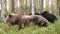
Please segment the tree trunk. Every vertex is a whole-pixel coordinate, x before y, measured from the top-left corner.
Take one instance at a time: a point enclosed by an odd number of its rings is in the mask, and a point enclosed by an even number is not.
[[[34,11],[34,0],[30,1],[32,2],[32,14],[33,16],[35,12]]]
[[[46,0],[46,9],[45,7],[46,11],[49,11],[49,0]]]
[[[57,14],[59,17],[59,9],[58,0],[57,1]]]
[[[21,4],[20,0],[17,1],[18,7],[18,13],[21,13]]]
[[[52,13],[51,10],[52,12],[51,6],[52,8],[52,0],[49,0],[49,5],[50,11],[49,9],[50,13]]]
[[[43,0],[40,0],[40,12],[43,12]]]
[[[15,13],[15,11],[14,8],[15,10],[14,5],[14,0],[10,1],[12,2],[12,13]]]
[[[60,0],[57,0],[57,6],[58,14],[60,17]]]
[[[6,8],[6,0],[1,0],[1,21],[5,22],[4,21],[4,11]]]

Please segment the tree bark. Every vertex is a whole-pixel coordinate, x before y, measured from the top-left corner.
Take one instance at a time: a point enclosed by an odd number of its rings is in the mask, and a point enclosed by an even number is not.
[[[34,11],[34,0],[30,1],[32,2],[32,14],[33,16],[35,12]]]
[[[40,12],[43,12],[43,0],[40,0]]]
[[[10,1],[12,2],[12,13],[15,13],[15,11],[14,8],[15,10],[14,5],[14,0]]]
[[[57,0],[57,6],[58,14],[60,17],[60,0]]]
[[[46,9],[45,7],[46,11],[49,11],[49,0],[46,0]]]
[[[5,22],[4,21],[4,11],[6,8],[6,0],[1,0],[1,21]]]
[[[21,4],[20,0],[17,1],[18,7],[18,13],[21,13]]]

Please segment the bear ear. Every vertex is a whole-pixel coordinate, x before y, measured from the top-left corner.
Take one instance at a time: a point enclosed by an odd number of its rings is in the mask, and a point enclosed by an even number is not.
[[[14,15],[9,14],[9,18],[10,18]]]
[[[48,11],[44,11],[44,13],[50,13]]]

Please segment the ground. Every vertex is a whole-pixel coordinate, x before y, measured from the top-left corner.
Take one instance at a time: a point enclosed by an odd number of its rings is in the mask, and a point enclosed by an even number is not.
[[[52,23],[47,27],[40,27],[36,26],[36,27],[33,25],[31,23],[29,27],[25,27],[24,29],[18,30],[18,26],[17,25],[11,26],[10,27],[6,24],[2,23],[0,23],[0,34],[60,34],[60,20],[56,21],[53,25]]]

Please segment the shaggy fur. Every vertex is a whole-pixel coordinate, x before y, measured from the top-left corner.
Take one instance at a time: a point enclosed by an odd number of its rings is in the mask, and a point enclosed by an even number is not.
[[[10,22],[11,25],[16,25],[16,23],[19,27],[19,29],[23,26],[21,26],[23,22],[25,28],[25,26],[29,26],[29,25],[32,21],[35,25],[42,26],[48,26],[49,23],[48,20],[47,20],[43,17],[39,15],[29,15],[31,16],[20,14],[10,14],[9,16],[8,14],[7,22]]]
[[[58,18],[54,15],[46,11],[40,14],[40,15],[47,19],[49,22],[54,23],[57,19]]]
[[[39,14],[40,13],[35,13],[35,15],[40,15],[47,19],[49,22],[54,23],[57,19],[57,17],[56,16],[52,14],[47,11],[45,11],[43,12]],[[28,14],[31,15],[32,15],[32,13]]]
[[[39,15],[32,15],[28,16],[23,16],[21,19],[23,23],[24,21],[25,25],[28,25],[29,27],[29,23],[32,22],[36,25],[41,26],[48,26],[49,23],[48,20],[47,20],[43,17]]]
[[[7,23],[13,25],[18,25],[20,30],[21,26],[20,19],[25,15],[23,14],[9,14],[7,17]]]
[[[48,20],[46,19],[40,15],[35,15],[31,16],[33,17],[33,23],[34,23],[39,26],[48,26],[49,24]]]

